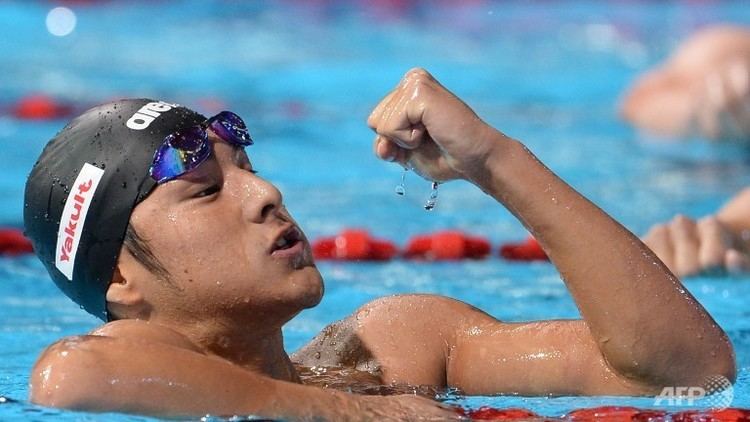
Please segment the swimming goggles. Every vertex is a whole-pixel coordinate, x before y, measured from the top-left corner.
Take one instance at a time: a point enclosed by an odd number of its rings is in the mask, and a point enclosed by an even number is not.
[[[152,163],[149,169],[149,175],[159,184],[167,182],[195,169],[211,155],[211,145],[208,139],[207,129],[210,129],[223,140],[232,145],[243,147],[254,144],[244,122],[237,114],[227,111],[223,111],[218,114],[206,120],[203,124],[190,127],[186,129],[169,134],[156,152]]]

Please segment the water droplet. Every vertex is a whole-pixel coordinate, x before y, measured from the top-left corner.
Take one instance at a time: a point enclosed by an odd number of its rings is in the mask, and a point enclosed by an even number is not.
[[[396,194],[401,196],[405,195],[405,178],[407,171],[408,173],[408,168],[404,167],[404,171],[402,174],[401,182],[396,186],[395,191]]]
[[[438,193],[438,189],[439,183],[433,181],[432,184],[430,196],[424,206],[424,210],[430,211],[434,209],[436,205],[437,201]]]

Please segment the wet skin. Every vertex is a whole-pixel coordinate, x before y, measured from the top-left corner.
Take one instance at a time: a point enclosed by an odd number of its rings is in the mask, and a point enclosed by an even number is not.
[[[283,349],[281,326],[301,310],[319,303],[324,288],[305,239],[296,235],[278,190],[254,173],[244,153],[214,138],[214,157],[190,175],[158,187],[134,211],[131,220],[173,277],[167,282],[156,278],[124,250],[107,296],[109,310],[123,319],[107,324],[87,336],[66,339],[48,348],[31,371],[31,400],[38,404],[90,410],[114,410],[161,415],[254,414],[291,419],[382,419],[407,420],[416,416],[444,419],[451,415],[428,401],[406,396],[366,397],[313,387],[317,385],[367,392],[367,385],[421,385],[458,388],[469,394],[655,394],[667,385],[699,385],[706,376],[719,374],[733,380],[735,368],[731,345],[722,330],[659,260],[638,239],[549,171],[519,142],[486,125],[468,107],[423,70],[411,70],[373,112],[368,122],[376,133],[375,154],[382,159],[396,161],[433,180],[465,179],[475,184],[518,216],[538,239],[559,270],[584,319],[504,323],[471,306],[449,298],[429,295],[391,296],[368,303],[347,318],[330,326],[290,358]],[[284,234],[292,241],[282,249],[274,247]],[[335,367],[325,374],[310,367]]]

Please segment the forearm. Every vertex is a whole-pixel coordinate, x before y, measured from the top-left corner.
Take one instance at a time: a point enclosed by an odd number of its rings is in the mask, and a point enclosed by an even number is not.
[[[734,377],[734,361],[731,346],[724,333],[703,308],[647,247],[635,236],[551,172],[522,145],[495,132],[496,147],[488,159],[485,173],[473,179],[482,189],[506,206],[534,234],[559,270],[606,360],[615,370],[628,377],[649,382],[674,384],[681,381],[696,381],[693,377],[719,374]]]

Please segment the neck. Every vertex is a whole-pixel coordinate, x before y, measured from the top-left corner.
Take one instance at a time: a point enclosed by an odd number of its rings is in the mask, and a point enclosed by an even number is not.
[[[193,326],[186,334],[201,350],[208,354],[217,356],[254,372],[263,374],[275,379],[293,382],[300,382],[299,377],[283,346],[283,338],[281,326],[263,330],[257,330],[250,327],[229,327],[222,324],[217,327]]]

